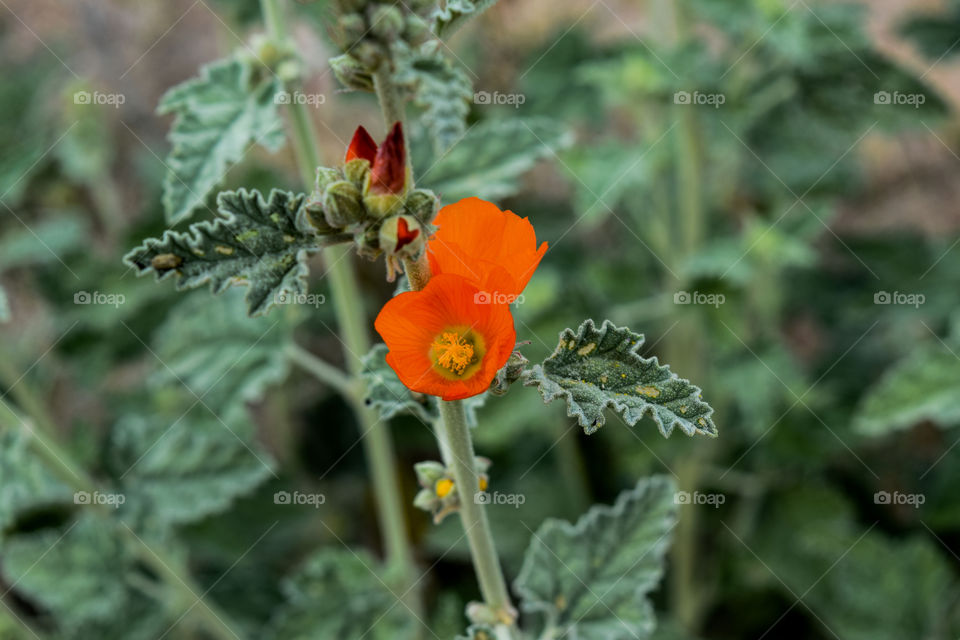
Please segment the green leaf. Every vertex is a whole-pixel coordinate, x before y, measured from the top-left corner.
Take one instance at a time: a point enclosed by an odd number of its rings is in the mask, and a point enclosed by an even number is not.
[[[274,98],[280,89],[279,80],[256,67],[251,61],[239,56],[219,60],[203,67],[199,76],[170,89],[159,102],[158,112],[162,114],[175,113],[176,117],[169,135],[173,147],[166,161],[168,170],[164,184],[163,202],[168,223],[175,224],[192,216],[196,211],[205,207],[209,195],[222,181],[227,170],[241,159],[253,143],[258,143],[273,152],[282,146],[284,139],[282,124]]]
[[[282,350],[292,339],[291,326],[284,316],[251,318],[245,316],[245,305],[238,290],[229,290],[219,299],[211,300],[205,295],[191,295],[175,307],[155,334],[154,351],[162,364],[152,382],[167,385],[185,385],[209,407],[218,412],[242,407],[243,403],[261,399],[266,389],[284,380],[289,372],[289,361]]]
[[[8,299],[4,288],[0,285],[0,323],[8,323],[11,317]]]
[[[368,553],[326,548],[311,556],[300,570],[282,586],[286,599],[263,635],[267,640],[314,640],[320,638],[362,638],[372,640],[389,640],[410,637],[410,613],[398,600],[403,592],[392,593],[387,586],[389,579]]]
[[[451,35],[471,18],[475,17],[495,4],[498,0],[447,0],[435,10],[431,17],[432,29],[438,38]]]
[[[567,416],[576,417],[586,433],[593,433],[605,423],[604,409],[611,406],[631,426],[635,425],[648,412],[664,436],[669,436],[676,425],[687,435],[702,434],[716,437],[717,431],[712,419],[712,408],[701,399],[700,389],[670,371],[669,367],[660,365],[656,358],[644,358],[636,353],[644,341],[643,336],[606,321],[597,329],[592,320],[586,320],[576,332],[566,328],[561,334],[558,348],[540,365],[536,365],[524,373],[524,386],[538,386],[546,404],[560,397],[567,401]]]
[[[20,431],[8,431],[0,435],[0,535],[12,529],[21,518],[49,507],[73,503],[73,492],[57,479],[30,450],[28,437]]]
[[[394,371],[385,361],[385,357],[389,350],[385,344],[377,344],[363,357],[361,375],[366,385],[365,404],[378,411],[382,419],[389,419],[399,414],[411,414],[428,423],[435,421],[438,417],[436,406],[429,396],[413,393],[401,382]]]
[[[424,172],[418,178],[426,187],[438,193],[445,202],[453,202],[463,198],[473,196],[491,200],[498,200],[514,194],[518,191],[520,178],[540,159],[555,157],[559,150],[571,144],[573,138],[566,129],[548,118],[492,120],[473,126],[459,142],[434,164],[418,167]]]
[[[31,221],[23,225],[11,222],[11,228],[0,240],[0,271],[16,267],[33,266],[50,263],[62,266],[60,261],[70,254],[83,249],[90,235],[89,224],[79,215],[65,212],[40,221]]]
[[[430,424],[439,419],[439,411],[436,397],[412,392],[401,382],[394,371],[386,362],[385,358],[390,349],[381,343],[374,346],[369,353],[364,356],[361,377],[366,384],[364,403],[377,411],[382,419],[387,420],[397,415],[408,414],[413,415],[425,423]],[[487,393],[465,399],[464,405],[468,427],[475,428],[478,423],[477,412],[485,403]]]
[[[870,436],[882,436],[895,431],[908,429],[922,421],[930,421],[944,427],[952,427],[960,424],[960,394],[956,393],[960,385],[960,359],[948,350],[938,346],[927,346],[918,350],[891,368],[865,396],[855,419],[855,430]]]
[[[3,574],[9,584],[16,583],[16,590],[41,603],[52,612],[61,625],[67,626],[107,621],[122,611],[128,597],[124,572],[133,562],[112,524],[90,513],[66,525],[64,531],[54,528],[44,529],[33,534],[17,536],[7,541],[4,548]]]
[[[758,570],[769,576],[770,584],[781,589],[791,601],[802,596],[803,608],[812,612],[811,622],[831,629],[830,635],[848,640],[900,640],[904,638],[956,639],[959,629],[950,628],[949,618],[954,612],[957,583],[950,570],[948,559],[933,539],[925,535],[891,539],[868,524],[859,523],[850,516],[851,509],[836,492],[814,491],[807,487],[776,498],[776,508],[764,519],[768,525],[757,538],[759,544],[755,553],[744,550],[746,557],[754,560],[758,555],[762,560]]]
[[[246,425],[226,424],[210,414],[207,409],[201,407],[169,420],[157,415],[123,417],[115,426],[111,435],[108,456],[110,466],[117,478],[118,488],[125,497],[121,511],[166,526],[190,523],[227,509],[235,499],[250,492],[273,473],[271,458],[258,447],[247,442],[250,429]]]
[[[297,296],[306,294],[307,260],[309,254],[318,250],[325,239],[302,230],[297,223],[298,214],[307,196],[273,190],[266,201],[258,191],[241,190],[233,192],[222,192],[218,198],[219,219],[192,224],[186,232],[167,230],[160,239],[151,238],[125,256],[124,262],[138,269],[138,276],[153,271],[159,280],[175,275],[178,289],[191,289],[210,283],[213,293],[220,293],[232,284],[245,284],[249,286],[246,298],[249,314],[255,316],[266,312],[287,293]]]
[[[407,88],[414,103],[423,110],[421,120],[431,136],[435,155],[439,157],[462,137],[466,129],[465,122],[473,95],[472,84],[468,76],[440,52],[433,50],[400,58],[400,65],[394,77],[396,83]]]
[[[547,520],[533,537],[515,585],[516,592],[522,596],[524,610],[543,612],[553,631],[549,637],[568,637],[583,640],[634,640],[648,637],[655,627],[653,608],[646,596],[659,583],[671,532],[676,523],[675,488],[672,481],[662,475],[640,480],[635,489],[621,493],[613,507],[594,506],[574,525],[558,520]]]

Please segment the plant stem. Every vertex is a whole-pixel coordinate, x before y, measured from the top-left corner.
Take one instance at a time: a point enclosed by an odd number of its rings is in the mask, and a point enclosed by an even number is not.
[[[392,81],[390,64],[384,61],[373,74],[374,84],[376,92],[385,124],[388,129],[396,122],[405,123],[405,105],[401,95]]]
[[[12,360],[4,354],[0,360],[0,380],[23,408],[28,411],[36,426],[31,424],[0,399],[0,426],[13,429],[22,428],[30,437],[29,442],[34,453],[44,461],[54,474],[73,490],[91,493],[99,491],[98,485],[57,441],[54,435],[56,431],[54,423],[41,404],[24,382],[16,376],[12,366]],[[190,613],[202,617],[206,630],[223,640],[243,640],[245,636],[238,631],[238,627],[226,614],[207,602],[199,594],[204,592],[193,583],[186,569],[172,562],[162,549],[150,547],[122,522],[118,529],[126,539],[137,551],[139,558],[164,578],[164,583],[179,593],[178,601],[190,603],[184,615]],[[106,515],[104,508],[90,507],[92,511],[101,515]]]
[[[460,499],[460,515],[469,546],[482,597],[488,606],[507,620],[513,620],[515,616],[492,536],[486,512],[482,504],[476,503],[475,496],[479,487],[475,464],[475,453],[462,401],[440,401],[441,426],[451,453],[454,479]]]
[[[284,351],[290,360],[336,390],[344,396],[352,396],[355,392],[351,380],[344,372],[321,359],[296,344],[289,344]]]
[[[334,309],[343,344],[347,369],[355,380],[346,396],[356,415],[361,431],[361,438],[373,484],[380,526],[385,540],[387,562],[397,570],[405,587],[409,589],[404,601],[415,617],[420,621],[424,612],[420,591],[413,586],[417,584],[417,574],[403,510],[403,500],[397,480],[399,475],[388,425],[374,412],[364,405],[364,392],[357,378],[361,368],[361,357],[370,350],[370,340],[366,329],[368,321],[354,271],[349,245],[324,248],[323,256],[334,302]],[[293,141],[302,178],[308,189],[313,185],[315,169],[322,163],[316,136],[306,105],[293,102],[290,106]],[[271,37],[279,44],[289,39],[278,0],[261,0],[261,9]]]

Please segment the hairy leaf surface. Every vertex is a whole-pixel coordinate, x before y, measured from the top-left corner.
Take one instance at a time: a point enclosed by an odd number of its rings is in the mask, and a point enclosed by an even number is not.
[[[208,283],[215,294],[234,284],[248,285],[246,297],[249,314],[255,316],[266,312],[286,294],[305,295],[308,269],[305,262],[309,254],[318,250],[324,239],[302,230],[297,224],[298,214],[307,196],[273,190],[267,200],[257,191],[242,190],[222,193],[218,196],[219,219],[192,224],[186,232],[167,230],[160,239],[151,238],[125,256],[126,263],[137,268],[139,276],[152,271],[159,281],[174,275],[178,289],[192,289]]]
[[[664,556],[669,546],[670,534],[676,522],[675,487],[667,477],[655,476],[641,480],[633,490],[622,492],[613,506],[595,505],[574,525],[558,520],[547,520],[535,534],[527,551],[521,572],[515,583],[515,589],[522,597],[524,610],[544,612],[555,628],[553,637],[569,637],[584,640],[624,640],[648,637],[656,625],[653,609],[646,595],[656,587],[663,572]]]
[[[890,369],[876,385],[867,392],[855,421],[855,428],[866,435],[879,436],[895,431],[908,429],[921,422],[928,420],[944,427],[952,427],[960,423],[960,361],[955,354],[944,348],[937,346],[920,349]]]
[[[250,492],[272,474],[272,459],[258,447],[248,442],[249,429],[244,425],[222,422],[201,407],[171,421],[158,417],[127,416],[118,422],[112,433],[109,450],[109,461],[126,500],[121,511],[163,526],[185,524],[224,510],[237,498]]]
[[[651,416],[664,436],[669,436],[675,426],[688,435],[700,434],[716,436],[717,431],[712,419],[712,408],[701,399],[700,388],[671,372],[668,366],[660,365],[656,358],[645,358],[636,353],[644,340],[643,336],[605,321],[598,329],[591,320],[586,320],[576,332],[568,328],[560,334],[560,342],[554,353],[540,365],[535,365],[524,373],[524,386],[538,386],[546,404],[561,397],[567,404],[567,414],[578,419],[586,433],[593,433],[605,423],[603,412],[608,406],[620,413],[628,424],[634,426],[646,413]]]
[[[473,196],[491,200],[498,200],[514,194],[519,190],[520,179],[538,160],[555,157],[556,152],[572,143],[571,135],[556,122],[546,118],[491,120],[474,126],[444,155],[433,165],[428,164],[418,167],[423,173],[418,179],[426,186],[439,194],[444,202],[453,202],[463,198]]]
[[[205,207],[209,194],[221,183],[229,167],[240,161],[251,145],[257,143],[272,151],[279,150],[284,140],[282,122],[274,99],[281,87],[278,79],[257,68],[245,58],[238,56],[217,61],[203,67],[199,76],[170,89],[159,102],[158,113],[176,115],[169,137],[173,147],[166,161],[168,170],[164,183],[163,202],[168,224],[175,224],[192,216],[196,211]]]
[[[334,549],[325,549],[311,556],[303,567],[282,586],[286,599],[264,635],[269,640],[314,640],[318,638],[366,638],[372,640],[392,640],[409,636],[411,616],[403,604],[397,603],[402,591],[395,594],[388,589],[389,579],[382,576],[382,569],[368,553]]]

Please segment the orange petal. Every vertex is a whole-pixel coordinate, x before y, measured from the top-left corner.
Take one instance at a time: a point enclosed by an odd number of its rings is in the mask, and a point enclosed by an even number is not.
[[[432,278],[423,291],[402,293],[391,300],[383,307],[375,322],[375,327],[390,349],[386,359],[405,386],[417,392],[438,396],[445,400],[461,399],[483,393],[489,386],[499,369],[503,367],[515,347],[516,339],[512,316],[507,306],[478,301],[479,289],[469,281],[453,274],[442,274]],[[432,346],[441,333],[454,327],[468,327],[482,337],[485,349],[478,369],[461,379],[452,379],[439,373],[430,357]]]
[[[442,208],[434,222],[439,229],[428,244],[428,255],[433,273],[455,273],[474,280],[482,287],[505,296],[518,296],[528,283],[548,247],[545,242],[538,248],[534,229],[527,218],[521,218],[510,211],[502,211],[494,204],[475,198],[468,198]],[[505,277],[497,268],[501,269],[510,277]]]
[[[365,159],[372,163],[374,162],[377,152],[377,144],[363,126],[359,126],[355,132],[346,152],[345,159],[345,163],[357,158]]]

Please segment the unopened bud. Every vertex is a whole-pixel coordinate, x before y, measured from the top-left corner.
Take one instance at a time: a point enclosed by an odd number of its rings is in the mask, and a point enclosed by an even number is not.
[[[332,226],[338,228],[345,228],[363,220],[365,211],[360,192],[354,184],[345,180],[340,180],[327,186],[323,198],[323,205],[327,222]]]
[[[436,215],[439,209],[439,197],[432,191],[425,189],[415,189],[408,194],[404,205],[407,212],[415,217],[421,222],[428,225]]]
[[[329,59],[330,66],[338,80],[346,87],[350,89],[365,91],[374,91],[374,85],[372,75],[368,68],[358,60],[348,53]]]
[[[371,16],[371,24],[370,28],[373,33],[385,41],[390,41],[394,40],[403,32],[405,25],[404,15],[397,6],[384,4],[378,6],[373,12]]]

